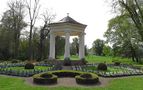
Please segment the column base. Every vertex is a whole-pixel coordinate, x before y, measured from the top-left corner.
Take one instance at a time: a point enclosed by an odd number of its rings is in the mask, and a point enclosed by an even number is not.
[[[84,61],[86,59],[84,58],[80,58],[81,61]]]
[[[64,60],[70,60],[70,58],[69,57],[65,57]]]

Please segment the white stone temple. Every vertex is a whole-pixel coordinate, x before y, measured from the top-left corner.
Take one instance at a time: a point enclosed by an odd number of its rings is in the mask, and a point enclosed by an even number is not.
[[[51,60],[55,59],[55,36],[65,36],[65,49],[64,58],[70,58],[70,36],[78,36],[79,38],[79,59],[84,59],[85,57],[85,53],[84,42],[84,38],[85,32],[84,32],[87,25],[82,24],[78,22],[73,19],[68,15],[62,19],[58,22],[56,22],[49,24],[50,30],[50,46],[49,59]]]

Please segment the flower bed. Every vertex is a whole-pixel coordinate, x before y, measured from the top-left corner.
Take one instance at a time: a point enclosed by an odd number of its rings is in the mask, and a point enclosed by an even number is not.
[[[130,76],[139,75],[143,75],[143,70],[132,66],[131,65],[123,64],[119,65],[119,66],[112,64],[107,64],[108,69],[106,71],[104,70],[98,70],[97,68],[98,64],[87,64],[89,65],[79,66],[81,65],[77,66],[72,66],[73,70],[79,71],[90,72],[95,73],[100,76],[105,77],[115,77]]]
[[[0,67],[0,74],[9,75],[15,76],[26,77],[33,76],[35,74],[42,73],[40,72],[45,72],[53,70],[55,70],[54,66],[46,64],[36,64],[34,69],[25,69],[24,65],[25,67],[25,64],[22,64],[18,63],[16,64],[1,64]]]

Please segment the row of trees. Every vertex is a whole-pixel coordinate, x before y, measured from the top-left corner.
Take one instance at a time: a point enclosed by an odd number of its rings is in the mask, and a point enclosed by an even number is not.
[[[55,14],[52,13],[48,10],[47,10],[41,15],[38,14],[42,12],[39,12],[41,6],[40,5],[40,1],[38,0],[23,0],[25,1],[18,0],[15,0],[11,1],[7,4],[8,8],[9,9],[5,11],[1,17],[0,24],[0,59],[23,59],[23,60],[27,59],[32,60],[32,59],[36,59],[40,60],[48,57],[49,45],[49,37],[48,35],[49,31],[48,24],[52,22],[52,21],[55,17]],[[57,48],[61,48],[59,49],[55,49],[58,51],[57,52],[56,54],[60,54],[58,53],[62,51],[59,50],[64,48],[60,46],[63,46],[64,42],[64,38],[62,37],[58,37],[57,35],[56,39],[57,45],[56,43]],[[42,26],[36,27],[35,24],[38,19],[38,18],[42,18],[43,24]],[[25,19],[29,16],[29,20]],[[60,45],[57,43],[60,42]],[[30,28],[29,29],[29,30],[26,29]]]

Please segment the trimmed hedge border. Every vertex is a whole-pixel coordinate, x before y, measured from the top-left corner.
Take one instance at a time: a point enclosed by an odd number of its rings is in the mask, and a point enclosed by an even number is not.
[[[41,74],[37,74],[33,76],[33,82],[37,84],[45,84],[43,85],[56,84],[57,82],[57,76],[50,73],[43,73]],[[47,77],[46,79],[46,77],[42,77],[43,74],[52,75],[51,77]]]
[[[95,74],[90,73],[86,74],[82,74],[75,77],[77,83],[80,84],[95,84],[99,82],[99,79],[97,75]],[[81,77],[84,75],[91,75],[91,77]]]
[[[97,75],[92,73],[87,73],[79,71],[67,70],[59,70],[55,71],[50,71],[45,73],[37,74],[33,76],[33,82],[39,84],[53,84],[53,82],[58,82],[56,81],[58,76],[59,78],[62,77],[75,77],[77,83],[80,84],[89,84],[87,85],[91,84],[95,84],[99,82],[99,79]],[[46,78],[41,77],[41,75],[45,74],[48,73],[52,74],[55,78],[49,79],[49,82],[48,79]],[[87,74],[91,75],[91,78],[86,78],[80,77],[85,74]]]

